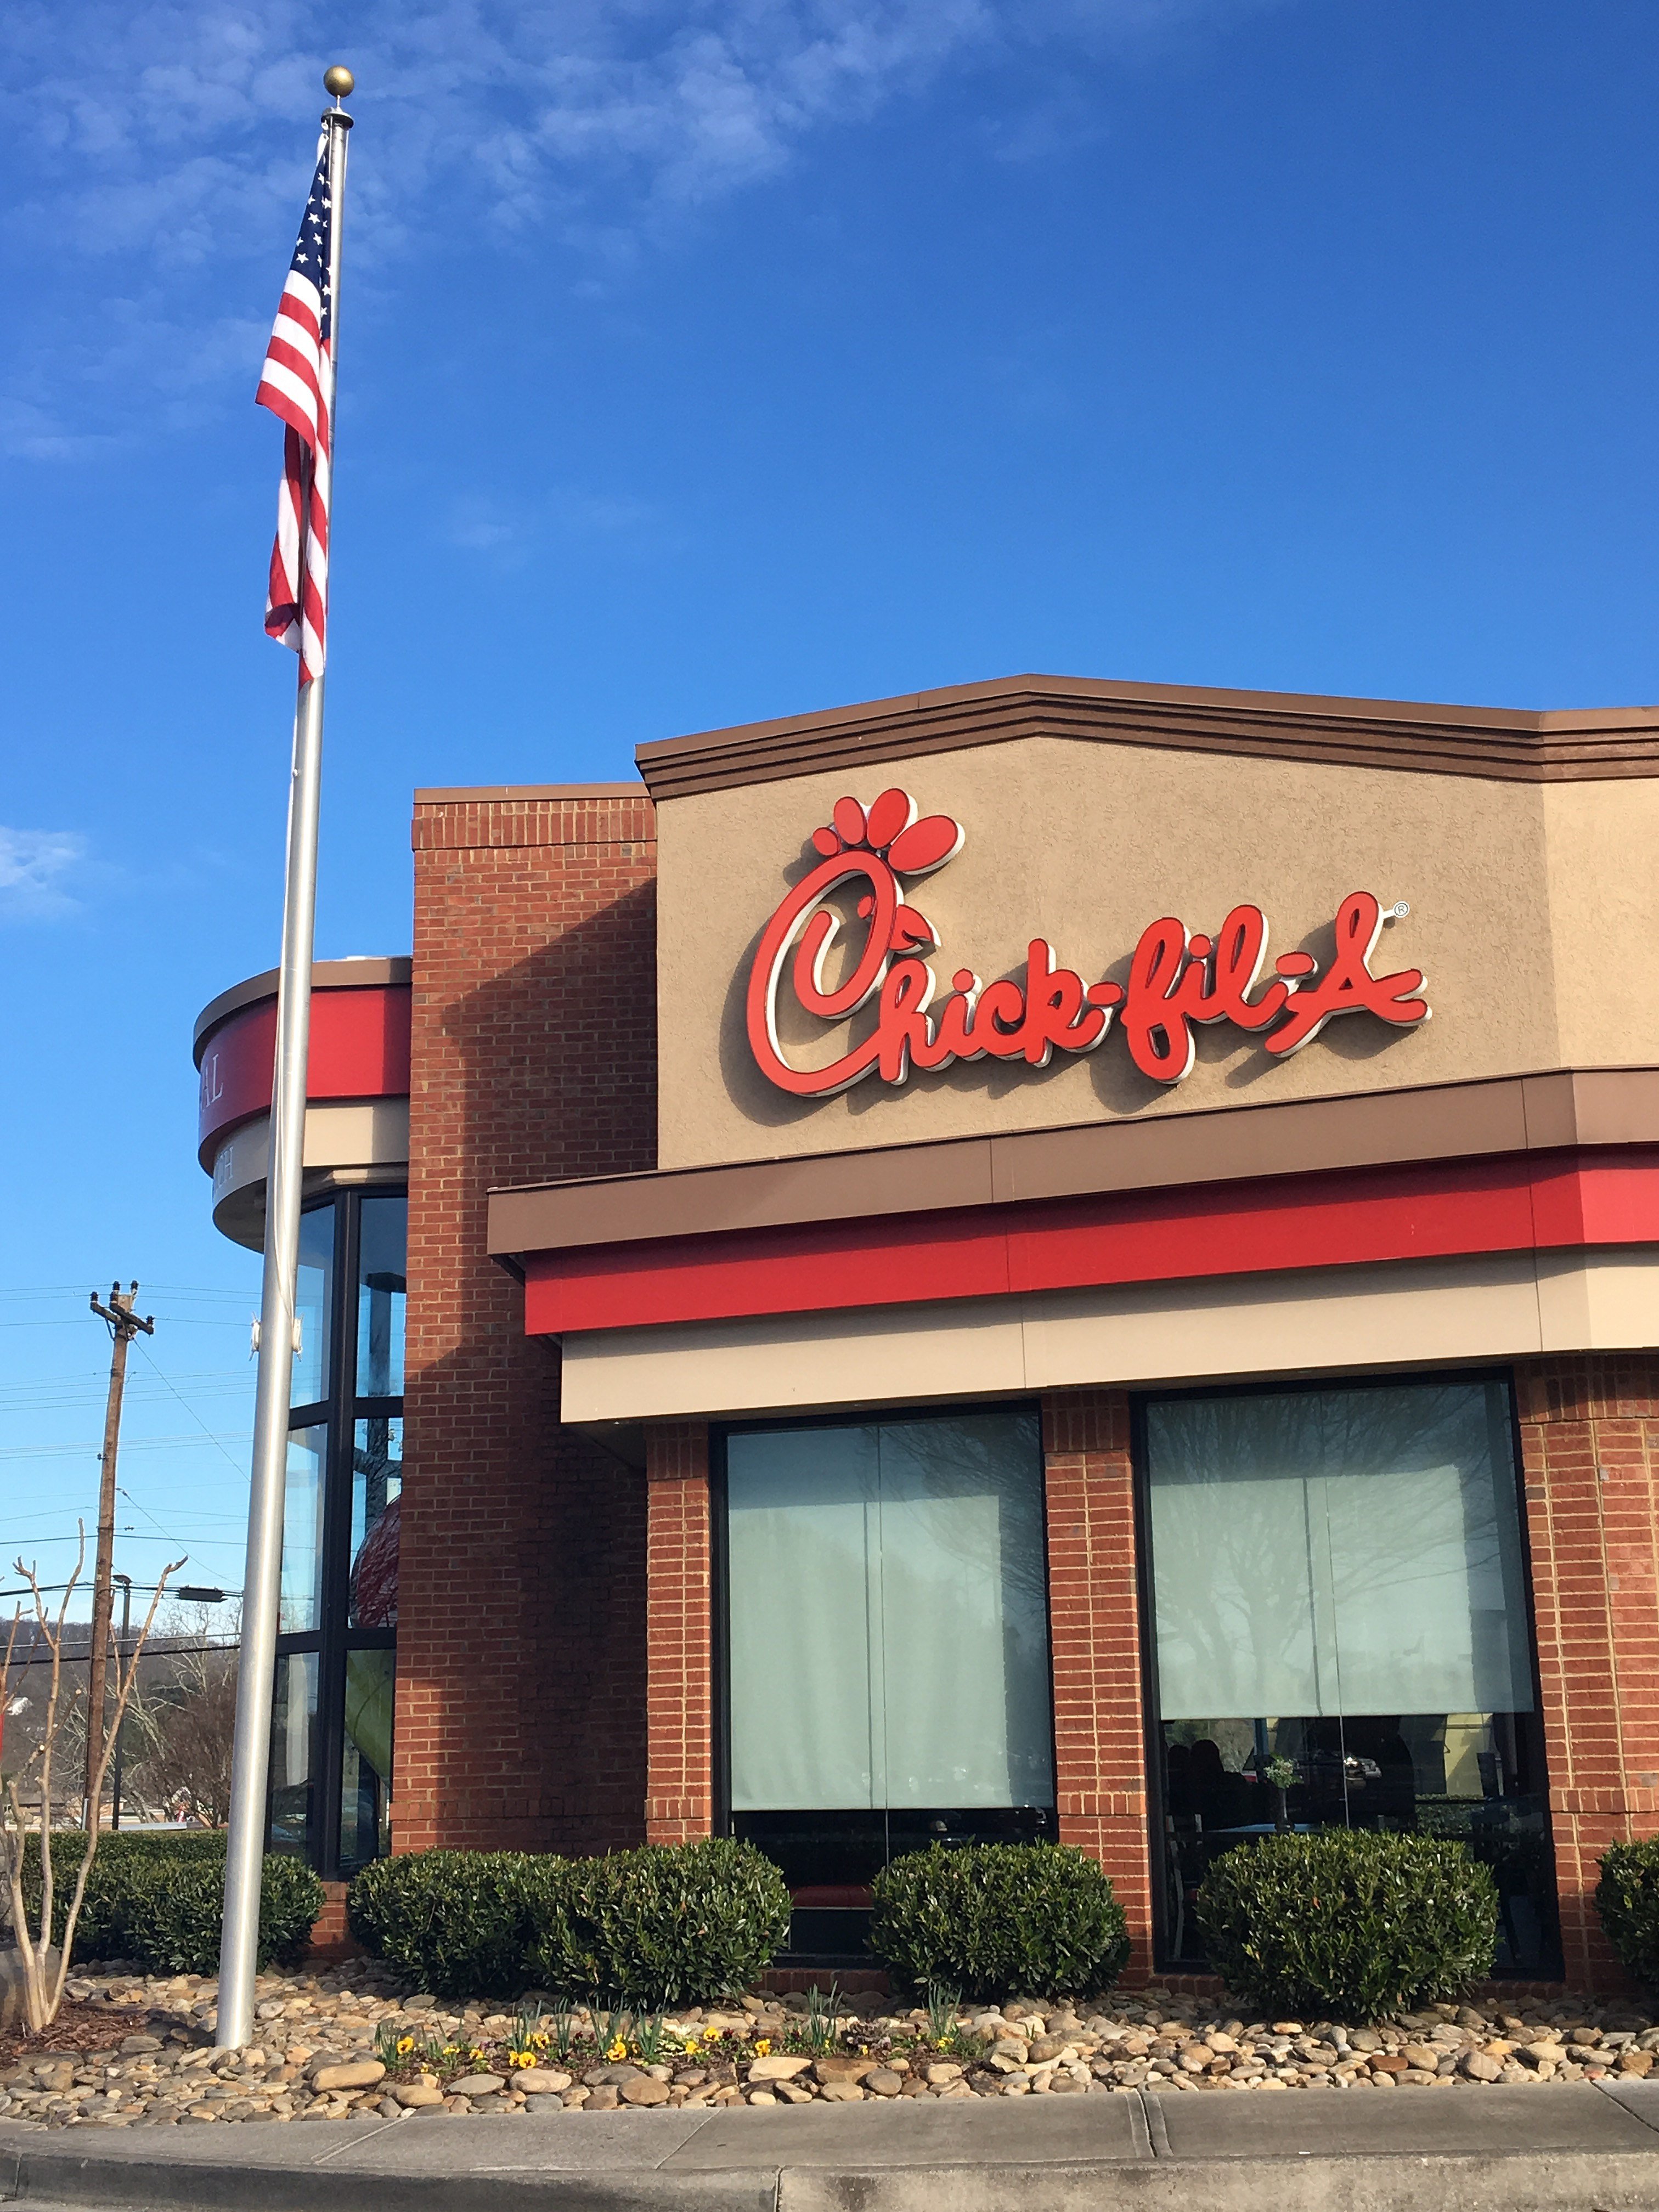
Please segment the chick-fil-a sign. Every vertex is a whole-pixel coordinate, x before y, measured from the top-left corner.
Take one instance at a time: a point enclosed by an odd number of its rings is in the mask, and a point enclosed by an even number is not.
[[[758,1066],[775,1085],[804,1100],[835,1096],[870,1075],[901,1085],[909,1073],[987,1057],[1045,1066],[1055,1050],[1083,1054],[1100,1046],[1115,1019],[1135,1066],[1152,1080],[1174,1085],[1188,1074],[1194,1058],[1194,1025],[1226,1022],[1261,1037],[1267,1054],[1282,1060],[1312,1040],[1334,1016],[1365,1012],[1395,1027],[1416,1027],[1430,1019],[1424,974],[1415,968],[1378,977],[1369,967],[1385,917],[1370,891],[1351,891],[1337,910],[1334,956],[1322,975],[1312,954],[1295,950],[1279,955],[1265,984],[1268,923],[1258,906],[1237,904],[1212,934],[1194,934],[1176,917],[1156,920],[1140,933],[1126,981],[1085,981],[1041,938],[1030,941],[1023,980],[982,981],[969,969],[955,971],[950,993],[935,1006],[936,978],[927,957],[940,943],[935,927],[906,895],[907,885],[938,872],[963,848],[963,828],[945,814],[919,818],[909,794],[891,787],[868,806],[843,797],[811,840],[819,861],[787,894],[766,925],[755,956],[747,991],[747,1034]],[[810,1017],[840,1024],[873,999],[878,1001],[874,1028],[840,1058],[817,1068],[793,1066],[778,1036],[778,1006],[787,975],[793,998]],[[830,896],[854,886],[864,938],[841,983],[826,983],[826,963],[843,927]]]

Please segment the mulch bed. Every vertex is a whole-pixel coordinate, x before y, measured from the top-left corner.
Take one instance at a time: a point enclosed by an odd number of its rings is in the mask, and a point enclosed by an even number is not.
[[[97,2002],[77,2002],[66,1998],[55,2021],[37,2038],[24,2027],[0,2032],[0,2064],[44,2053],[90,2053],[116,2047],[127,2035],[147,2032],[165,2033],[167,2022],[159,2032],[152,2026],[153,2014],[146,2008]]]

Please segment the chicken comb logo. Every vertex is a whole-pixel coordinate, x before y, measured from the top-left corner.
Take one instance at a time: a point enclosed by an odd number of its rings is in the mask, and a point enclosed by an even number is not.
[[[1370,891],[1350,892],[1335,916],[1334,955],[1322,975],[1312,953],[1291,950],[1277,957],[1271,981],[1261,982],[1270,933],[1265,914],[1253,903],[1234,906],[1214,934],[1190,934],[1181,920],[1165,915],[1142,931],[1123,984],[1106,978],[1087,986],[1042,937],[1029,942],[1023,983],[1006,976],[986,985],[972,969],[958,969],[936,1017],[929,1012],[938,980],[927,961],[941,939],[908,886],[937,872],[963,849],[963,828],[945,813],[920,817],[911,795],[893,787],[868,805],[843,796],[809,841],[819,860],[785,896],[763,929],[749,976],[745,1018],[750,1047],[761,1071],[778,1088],[803,1100],[833,1097],[870,1075],[901,1085],[910,1073],[988,1057],[1045,1066],[1056,1049],[1076,1054],[1095,1050],[1116,1018],[1135,1066],[1153,1082],[1179,1083],[1194,1064],[1194,1027],[1225,1022],[1260,1038],[1270,1056],[1284,1059],[1312,1040],[1334,1016],[1365,1011],[1396,1028],[1417,1027],[1430,1019],[1424,972],[1413,968],[1378,978],[1369,966],[1384,925],[1410,913],[1402,902],[1386,912]],[[795,1002],[810,1018],[841,1025],[877,999],[877,1019],[867,1035],[826,1066],[798,1068],[787,1058],[777,1029],[780,995],[787,973]],[[862,884],[854,908],[865,934],[839,985],[827,983],[827,964],[844,927],[830,898],[850,885]]]
[[[827,1071],[797,1071],[786,1061],[775,1026],[780,983],[792,954],[793,996],[806,1012],[828,1022],[845,1021],[884,987],[894,961],[935,951],[940,940],[933,922],[902,895],[902,878],[921,879],[936,872],[961,850],[965,833],[956,819],[942,814],[919,818],[915,800],[896,787],[882,793],[867,809],[851,796],[836,800],[830,823],[814,830],[810,842],[821,859],[776,908],[762,937],[750,974],[747,1012],[750,1042],[763,1070],[777,1086],[805,1098],[833,1096],[872,1071],[876,1059],[857,1051]],[[842,931],[841,917],[824,902],[843,886],[863,882],[855,911],[866,927],[862,947],[843,982],[826,988],[824,964]],[[925,968],[929,997],[933,977]]]

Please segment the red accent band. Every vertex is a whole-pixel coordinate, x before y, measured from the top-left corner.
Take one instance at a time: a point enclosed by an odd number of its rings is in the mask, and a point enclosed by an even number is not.
[[[589,1330],[1467,1255],[1659,1242],[1659,1151],[1609,1148],[1308,1175],[1178,1189],[641,1242],[526,1255],[526,1328],[530,1334]]]
[[[314,988],[312,999],[307,1096],[313,1100],[407,1097],[410,1088],[411,989],[405,984]],[[239,1010],[210,1034],[202,1052],[198,1109],[198,1157],[210,1170],[218,1138],[231,1126],[270,1109],[277,1005],[274,995]]]

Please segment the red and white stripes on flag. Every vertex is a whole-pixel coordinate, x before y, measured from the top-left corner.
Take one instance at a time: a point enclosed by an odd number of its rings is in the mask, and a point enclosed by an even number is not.
[[[255,401],[279,416],[286,425],[284,464],[264,623],[267,635],[299,653],[301,685],[322,674],[325,659],[331,477],[332,374],[331,276],[332,209],[329,187],[327,135],[325,131],[310,194],[263,366]]]

